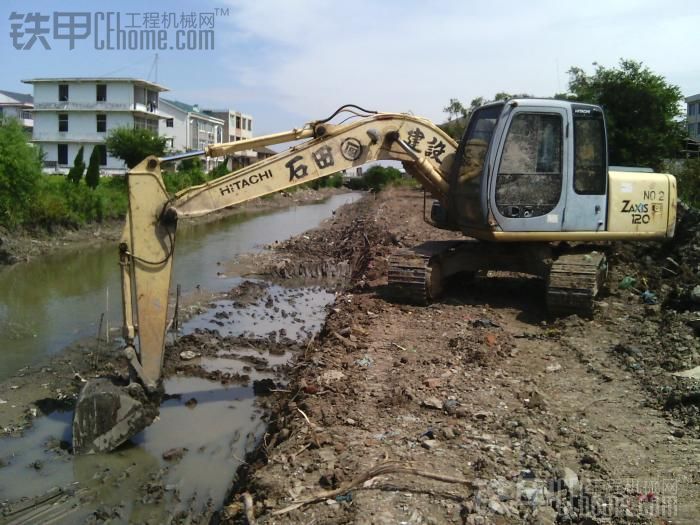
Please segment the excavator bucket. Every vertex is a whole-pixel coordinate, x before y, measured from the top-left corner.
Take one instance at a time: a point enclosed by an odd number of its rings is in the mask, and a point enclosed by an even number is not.
[[[111,451],[140,432],[154,421],[159,412],[159,403],[148,398],[142,386],[134,382],[126,386],[120,386],[108,378],[98,378],[85,384],[79,396],[73,417],[72,429],[73,433],[73,449],[75,455]]]

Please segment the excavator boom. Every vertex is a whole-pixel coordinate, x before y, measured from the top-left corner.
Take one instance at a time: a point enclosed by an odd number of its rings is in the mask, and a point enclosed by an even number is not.
[[[150,424],[157,413],[152,406],[158,404],[168,318],[169,297],[177,224],[179,220],[201,216],[259,197],[374,161],[387,160],[401,161],[434,197],[443,202],[448,198],[448,175],[457,147],[455,141],[429,121],[407,114],[377,113],[344,125],[316,122],[292,131],[236,142],[211,146],[207,150],[178,156],[173,159],[196,155],[223,156],[251,147],[303,139],[310,139],[268,159],[198,186],[186,189],[173,196],[166,191],[161,172],[162,158],[148,157],[128,173],[129,207],[124,230],[119,247],[122,282],[125,352],[130,364],[132,387],[128,391],[103,382],[104,388],[94,385],[84,388],[75,411],[73,426],[75,452],[107,451],[114,448]],[[152,400],[150,406],[134,383],[141,385]]]
[[[389,263],[389,284],[409,293],[409,299],[421,303],[439,296],[443,280],[458,273],[491,270],[526,273],[546,280],[547,304],[553,314],[591,311],[607,271],[607,258],[596,248],[579,244],[585,242],[664,239],[674,236],[677,200],[675,177],[637,168],[610,168],[607,163],[607,135],[602,108],[588,104],[546,99],[520,99],[488,104],[474,111],[459,145],[432,122],[409,114],[370,113],[354,106],[345,106],[328,118],[289,131],[210,147],[161,159],[149,156],[128,174],[129,209],[120,245],[125,351],[130,364],[131,383],[127,389],[105,382],[83,388],[74,417],[74,447],[76,451],[111,450],[149,424],[157,414],[169,308],[169,293],[178,220],[197,217],[348,169],[383,160],[398,161],[435,198],[430,221],[436,227],[460,232],[475,239],[458,243],[428,243],[421,249],[395,253]],[[291,141],[303,141],[264,161],[170,196],[161,177],[161,164],[193,156],[224,157],[242,149]],[[336,126],[329,121],[344,110],[361,118]],[[574,241],[577,247],[555,246],[551,241]]]

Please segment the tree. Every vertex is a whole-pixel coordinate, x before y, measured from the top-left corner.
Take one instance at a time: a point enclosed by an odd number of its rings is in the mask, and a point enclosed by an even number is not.
[[[38,196],[42,165],[41,158],[41,151],[28,143],[26,135],[18,121],[14,119],[0,120],[0,224],[12,227],[20,224],[34,204]]]
[[[84,155],[84,149],[81,145],[74,160],[74,164],[67,175],[67,179],[75,184],[79,184],[79,183],[83,176],[85,170]]]
[[[472,113],[481,106],[489,102],[483,97],[477,97],[471,100],[469,107],[464,106],[458,99],[450,99],[449,105],[442,109],[448,116],[448,121],[440,125],[440,128],[458,142],[462,137],[467,124]],[[499,92],[494,97],[493,101],[505,101],[514,98],[532,98],[532,95],[526,94],[516,94],[512,95],[504,92]]]
[[[100,178],[100,156],[99,151],[97,146],[94,146],[92,152],[90,156],[89,163],[86,174],[85,179],[87,186],[94,190],[98,186]]]
[[[467,108],[457,99],[453,98],[449,100],[449,105],[442,109],[448,115],[448,121],[440,126],[449,136],[456,140],[460,140],[466,126],[469,117],[474,107],[478,107],[484,99],[480,97],[472,101],[471,107]]]
[[[595,71],[591,76],[579,67],[572,67],[569,71],[569,93],[556,95],[557,97],[600,105],[605,110],[607,122],[610,164],[617,165],[649,166],[655,169],[661,169],[663,160],[677,156],[685,135],[680,104],[683,96],[679,87],[668,83],[664,77],[655,73],[638,61],[621,59],[618,68],[607,68],[594,62]]]
[[[165,153],[167,138],[158,136],[155,132],[145,128],[130,128],[125,127],[112,129],[106,139],[106,146],[109,153],[114,156],[124,161],[129,168],[133,168],[145,158],[150,155],[161,156]]]

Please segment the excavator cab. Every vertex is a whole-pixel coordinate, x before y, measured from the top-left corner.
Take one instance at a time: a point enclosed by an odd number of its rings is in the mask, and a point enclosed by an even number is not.
[[[438,208],[433,211],[433,220],[444,228],[465,231],[491,229],[513,232],[599,231],[605,229],[607,202],[607,167],[606,129],[602,110],[596,106],[552,100],[525,100],[487,104],[476,110],[471,118],[460,143],[450,177],[452,191],[447,214]]]

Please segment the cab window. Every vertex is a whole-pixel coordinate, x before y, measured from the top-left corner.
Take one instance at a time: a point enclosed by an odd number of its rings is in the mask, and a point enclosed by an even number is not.
[[[574,147],[575,151],[574,164],[574,188],[577,194],[600,195],[605,194],[607,176],[604,123],[602,118],[574,118]]]
[[[517,218],[525,218],[541,216],[551,212],[557,205],[560,199],[562,184],[562,167],[563,123],[561,115],[540,113],[518,113],[511,122],[504,147],[496,181],[495,200],[499,212],[506,217]]]

